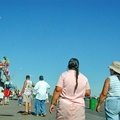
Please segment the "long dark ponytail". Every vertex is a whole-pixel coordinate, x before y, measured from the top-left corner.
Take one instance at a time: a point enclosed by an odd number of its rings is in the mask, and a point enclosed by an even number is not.
[[[72,60],[71,58],[68,64],[68,69],[72,69],[76,71],[76,76],[75,74],[76,80],[76,84],[74,90],[74,94],[78,86],[78,81],[79,69],[78,70],[79,66],[79,62],[76,58],[72,58]]]

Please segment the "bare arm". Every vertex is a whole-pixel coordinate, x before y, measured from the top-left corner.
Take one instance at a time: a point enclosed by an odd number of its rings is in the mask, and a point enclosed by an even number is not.
[[[91,90],[89,89],[87,89],[85,95],[86,96],[90,96],[91,92]]]
[[[27,84],[27,82],[25,81],[21,92],[20,95],[22,95],[23,94]]]
[[[61,92],[62,92],[62,88],[57,86],[56,87],[54,90],[54,91],[51,103],[49,110],[49,111],[51,114],[53,110],[54,112],[54,105],[57,101],[59,97]]]
[[[36,84],[32,83],[32,87],[35,87],[35,85]]]
[[[110,80],[108,77],[105,81],[102,92],[101,92],[100,96],[100,100],[97,105],[96,111],[99,112],[100,112],[101,105],[105,99],[108,93]]]

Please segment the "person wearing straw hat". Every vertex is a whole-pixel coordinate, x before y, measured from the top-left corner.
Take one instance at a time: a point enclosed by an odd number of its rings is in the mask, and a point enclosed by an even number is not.
[[[101,105],[104,101],[105,99],[105,105],[104,103],[105,110],[106,120],[120,120],[120,62],[116,61],[115,61],[109,66],[110,70],[110,74],[111,76],[106,79],[104,84],[103,89],[100,95],[100,99],[97,105],[96,110],[98,112],[100,112]]]

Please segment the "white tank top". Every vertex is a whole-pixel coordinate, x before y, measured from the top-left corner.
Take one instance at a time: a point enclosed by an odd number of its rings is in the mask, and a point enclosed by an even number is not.
[[[25,89],[24,92],[25,95],[31,95],[32,91],[31,93],[32,85],[32,81],[28,80],[27,79],[27,84]]]

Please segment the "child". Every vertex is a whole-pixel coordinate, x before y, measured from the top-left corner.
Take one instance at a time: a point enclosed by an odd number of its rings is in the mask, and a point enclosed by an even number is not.
[[[8,86],[7,89],[4,90],[4,94],[5,100],[4,105],[9,105],[9,100],[10,92],[10,88]]]
[[[0,93],[0,105],[3,105],[3,100],[4,96],[3,89]]]
[[[22,96],[19,95],[18,98],[18,103],[20,107],[22,104]]]

